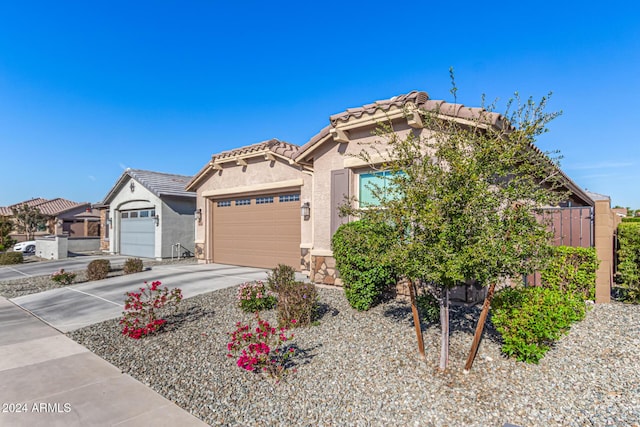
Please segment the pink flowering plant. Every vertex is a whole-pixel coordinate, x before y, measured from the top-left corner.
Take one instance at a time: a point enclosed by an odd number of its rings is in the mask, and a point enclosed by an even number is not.
[[[272,309],[275,305],[277,301],[276,294],[268,289],[268,286],[263,281],[246,282],[239,286],[237,296],[240,308],[247,312],[253,312]]]
[[[122,334],[127,335],[134,339],[138,339],[145,335],[150,334],[158,330],[166,323],[165,319],[159,318],[156,311],[168,304],[177,305],[183,298],[180,288],[175,288],[170,291],[167,287],[160,288],[161,282],[156,280],[149,285],[145,280],[145,287],[139,288],[139,292],[127,292],[126,297],[123,316],[119,323],[123,326]]]
[[[67,273],[64,269],[60,269],[59,271],[54,272],[51,276],[51,280],[61,285],[70,285],[76,277],[76,273],[68,272]]]
[[[293,334],[287,335],[287,327],[273,328],[268,321],[261,319],[257,311],[255,315],[256,327],[252,322],[245,324],[237,322],[235,332],[229,333],[231,341],[227,345],[228,352],[227,357],[236,359],[237,366],[245,370],[258,373],[265,373],[274,378],[279,379],[285,374],[285,370],[288,366],[288,361],[295,353],[295,349],[288,343],[294,338]]]

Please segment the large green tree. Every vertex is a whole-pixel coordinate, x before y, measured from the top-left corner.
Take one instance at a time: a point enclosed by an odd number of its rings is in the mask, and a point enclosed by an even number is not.
[[[28,240],[31,240],[38,229],[45,227],[47,220],[47,216],[41,213],[41,211],[36,207],[32,207],[26,204],[24,204],[12,208],[14,215],[15,224],[16,230],[20,233],[25,233]]]
[[[4,216],[0,216],[0,251],[6,250],[13,246],[17,242],[9,236],[13,229],[13,222],[9,218]]]
[[[455,114],[438,110],[419,111],[425,129],[422,133],[409,132],[406,137],[400,137],[390,124],[381,126],[376,143],[363,149],[359,156],[375,170],[384,170],[386,182],[373,183],[370,189],[379,204],[379,209],[351,209],[351,213],[363,218],[390,224],[395,232],[388,256],[413,286],[427,284],[439,290],[442,334],[440,368],[446,369],[448,362],[449,310],[449,289],[471,279],[483,285],[490,285],[489,294],[490,299],[497,282],[534,271],[548,255],[549,231],[537,218],[537,209],[544,206],[555,206],[564,195],[561,191],[561,177],[556,160],[536,149],[533,144],[537,137],[547,131],[547,124],[559,114],[545,112],[548,97],[537,103],[530,99],[522,102],[517,96],[508,106],[506,113],[499,115],[491,112],[492,107]]]

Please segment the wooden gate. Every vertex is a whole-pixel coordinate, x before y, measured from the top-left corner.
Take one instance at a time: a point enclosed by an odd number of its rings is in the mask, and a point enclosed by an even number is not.
[[[552,208],[543,210],[541,219],[547,223],[553,232],[554,236],[552,242],[555,246],[594,247],[594,218],[593,207],[586,206],[574,207]]]
[[[595,246],[594,235],[594,214],[593,207],[587,206],[582,206],[578,207],[568,207],[544,209],[539,219],[547,224],[553,233],[552,244],[556,246],[591,247]],[[537,286],[541,284],[540,273],[537,272],[525,278],[525,284]]]

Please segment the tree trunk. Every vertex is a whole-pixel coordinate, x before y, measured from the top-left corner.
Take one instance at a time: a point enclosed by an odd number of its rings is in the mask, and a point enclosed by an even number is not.
[[[474,336],[471,349],[464,369],[466,371],[470,370],[472,366],[475,359],[484,328],[484,327],[494,293],[496,284],[492,283],[489,287],[483,306],[482,310],[476,329]]]
[[[440,368],[441,371],[445,371],[448,365],[449,351],[449,289],[445,286],[443,290],[442,298],[440,300],[440,313],[441,335],[441,345]]]
[[[426,359],[424,347],[423,337],[421,329],[420,320],[417,305],[416,297],[417,293],[415,282],[409,279],[409,287],[412,311],[418,346],[419,351],[422,358],[424,360]]]

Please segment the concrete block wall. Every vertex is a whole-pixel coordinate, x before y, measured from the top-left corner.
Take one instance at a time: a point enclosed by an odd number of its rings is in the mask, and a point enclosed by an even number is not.
[[[41,258],[53,260],[56,259],[64,259],[68,257],[68,238],[65,236],[61,236],[57,236],[36,238],[36,250],[35,255]]]
[[[67,246],[68,252],[77,253],[90,252],[94,252],[100,249],[100,237],[80,237],[78,238],[68,238],[67,242]]]
[[[620,218],[613,211],[610,206],[610,199],[595,200],[594,215],[594,228],[595,248],[600,264],[596,276],[596,303],[608,303],[611,299],[611,291],[613,284],[613,277],[615,257],[614,238],[615,232],[620,221]]]

